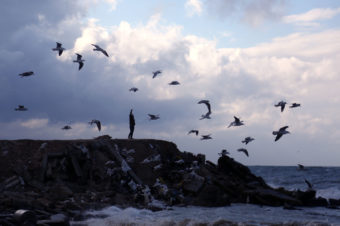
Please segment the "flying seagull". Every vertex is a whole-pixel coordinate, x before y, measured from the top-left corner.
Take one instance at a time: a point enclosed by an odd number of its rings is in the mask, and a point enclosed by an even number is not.
[[[59,56],[61,56],[63,52],[64,49],[65,51],[65,48],[63,48],[61,43],[57,42],[56,43],[56,48],[51,49],[54,51],[58,51]]]
[[[77,57],[77,59],[72,62],[79,63],[79,70],[83,67],[84,63],[82,62],[86,61],[82,59],[82,55],[76,53]]]
[[[160,70],[156,70],[158,71],[151,72],[153,73],[153,78],[152,76],[153,79],[159,74],[163,72]]]
[[[149,120],[156,120],[160,118],[159,115],[148,114],[149,118]]]
[[[218,155],[222,156],[220,157],[225,156],[231,154],[225,149],[223,149],[220,154],[219,152]]]
[[[292,106],[291,104],[290,108],[294,108],[299,107],[302,105],[298,103],[292,103]]]
[[[246,144],[246,145],[250,142],[256,139],[253,138],[251,137],[247,137],[242,141],[241,142]]]
[[[72,127],[68,125],[66,125],[60,129],[64,130],[68,130],[72,129]]]
[[[181,84],[177,81],[173,81],[167,84],[171,85],[179,85]]]
[[[24,72],[18,75],[22,77],[27,77],[35,74],[34,73],[33,71],[27,71],[29,72]]]
[[[138,91],[138,88],[134,87],[133,87],[129,89],[129,91],[133,91],[134,92]]]
[[[249,157],[249,155],[247,149],[243,148],[239,148],[241,149],[237,149],[237,151],[242,152],[248,157]]]
[[[26,111],[29,110],[25,107],[23,106],[25,105],[18,105],[17,109],[16,107],[15,110],[16,111]]]
[[[94,119],[90,122],[89,123],[90,125],[95,124],[96,124],[96,125],[98,129],[98,131],[101,131],[101,122],[98,120]]]
[[[232,126],[240,126],[244,125],[243,121],[239,120],[241,119],[235,116],[234,117],[234,121],[229,124],[228,128]]]
[[[281,101],[274,105],[276,107],[281,107],[281,112],[283,112],[285,108],[285,105],[288,104],[284,101]]]
[[[271,134],[276,135],[275,140],[276,141],[280,139],[284,134],[288,134],[291,132],[285,130],[289,127],[287,126],[285,126],[281,128],[277,131],[273,131],[273,133]]]
[[[99,46],[94,44],[90,44],[92,45],[96,48],[92,50],[94,51],[98,51],[102,52],[105,56],[109,57],[109,56],[106,51]]]
[[[195,133],[197,137],[199,133],[199,131],[197,130],[190,130],[188,133],[188,135],[192,133]]]
[[[209,100],[201,100],[197,103],[200,104],[205,104],[207,106],[208,110],[208,111],[207,113],[202,115],[200,119],[200,120],[205,119],[210,119],[211,110],[211,106]]]
[[[201,139],[199,140],[205,140],[212,139],[211,134],[207,134],[209,135],[201,135]]]

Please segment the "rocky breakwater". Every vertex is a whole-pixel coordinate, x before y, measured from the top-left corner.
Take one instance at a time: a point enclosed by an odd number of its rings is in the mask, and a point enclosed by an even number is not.
[[[85,140],[0,140],[0,225],[64,225],[68,225],[69,219],[82,219],[84,210],[101,208],[112,205],[127,207],[147,208],[158,211],[166,206],[178,205],[225,206],[231,203],[249,203],[293,208],[297,206],[327,206],[329,202],[322,198],[315,198],[315,191],[288,191],[282,188],[274,189],[268,186],[261,177],[254,176],[247,167],[226,156],[220,157],[217,164],[205,160],[205,156],[201,154],[195,155],[191,153],[179,151],[174,143],[159,140],[141,139],[132,140],[120,139],[113,139],[106,135],[95,139]],[[338,200],[332,200],[335,205]]]

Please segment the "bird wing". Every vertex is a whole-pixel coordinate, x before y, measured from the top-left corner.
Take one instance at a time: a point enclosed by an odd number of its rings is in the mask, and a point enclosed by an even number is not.
[[[79,70],[83,67],[84,63],[83,62],[79,62]]]
[[[278,133],[277,134],[275,140],[275,141],[279,140],[282,136],[284,134]]]
[[[61,56],[63,52],[63,49],[60,49],[59,52],[59,56]]]
[[[61,43],[57,42],[56,41],[57,47],[58,48],[59,48],[63,45]]]
[[[81,55],[77,53],[76,52],[77,58],[77,60],[81,60],[82,56],[83,55]]]
[[[240,119],[238,117],[234,116],[235,122],[238,123],[240,122]]]
[[[108,53],[104,50],[102,50],[102,52],[105,56],[109,57]]]
[[[99,131],[101,131],[101,122],[97,120],[96,122],[95,122]]]
[[[206,105],[208,109],[208,113],[211,113],[211,106],[209,102],[205,102]]]
[[[285,108],[285,104],[281,104],[281,112],[283,112]]]
[[[281,130],[281,132],[286,130],[288,127],[289,126],[285,126],[279,129],[280,132]]]
[[[306,178],[305,181],[306,185],[307,184],[310,189],[312,189],[312,185]]]

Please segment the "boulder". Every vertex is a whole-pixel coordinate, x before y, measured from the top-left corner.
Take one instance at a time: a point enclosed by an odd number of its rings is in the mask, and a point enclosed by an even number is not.
[[[205,179],[205,178],[196,174],[195,172],[190,172],[192,173],[185,174],[183,177],[183,189],[190,192],[197,193],[202,187],[204,183]]]

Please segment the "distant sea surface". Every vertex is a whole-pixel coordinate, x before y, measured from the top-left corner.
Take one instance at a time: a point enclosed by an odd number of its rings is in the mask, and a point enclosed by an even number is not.
[[[72,222],[72,225],[96,225],[100,226],[127,225],[135,226],[139,225],[182,226],[190,225],[194,226],[203,225],[278,225],[340,225],[340,209],[330,209],[321,207],[307,208],[299,208],[299,210],[286,210],[281,207],[271,207],[246,204],[232,204],[231,206],[210,208],[189,206],[190,207],[173,207],[167,210],[155,212],[131,208],[121,209],[114,206],[98,211],[89,211],[86,213],[90,218],[82,222]],[[261,177],[271,186],[275,188],[279,187],[283,187],[289,190],[307,190],[307,185],[304,180],[306,179],[312,183],[315,190],[317,190],[317,196],[328,198],[340,199],[340,167],[306,167],[305,170],[298,170],[297,167],[287,166],[250,166],[251,171],[256,175]]]

